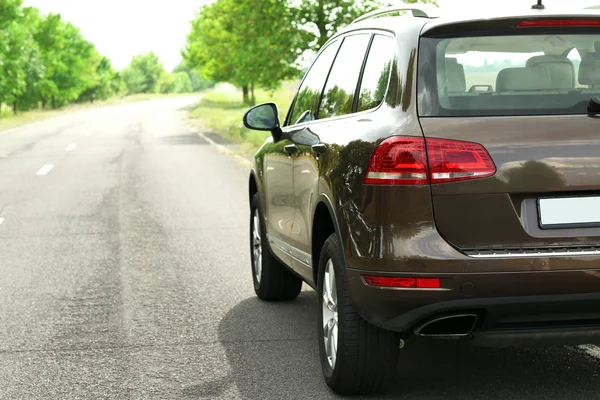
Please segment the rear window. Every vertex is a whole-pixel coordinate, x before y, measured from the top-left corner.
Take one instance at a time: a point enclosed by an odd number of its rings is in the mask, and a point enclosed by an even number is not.
[[[464,116],[502,116],[586,114],[589,101],[592,97],[600,95],[600,34],[546,34],[490,36],[470,36],[435,38],[422,38],[419,59],[419,113],[421,117]]]

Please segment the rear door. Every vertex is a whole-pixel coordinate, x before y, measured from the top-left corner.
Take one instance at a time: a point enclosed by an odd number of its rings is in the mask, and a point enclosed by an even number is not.
[[[570,23],[563,17],[561,21],[495,20],[488,23],[489,32],[479,24],[442,25],[426,30],[421,40],[419,62],[419,117],[426,139],[439,138],[479,143],[485,147],[496,167],[495,176],[432,185],[433,202],[437,229],[448,241],[462,249],[500,249],[518,252],[561,247],[592,246],[600,244],[600,117],[587,114],[590,98],[600,95],[600,30],[596,22],[573,17]],[[448,152],[445,162],[454,163],[470,162],[465,154]]]
[[[353,113],[355,95],[366,53],[372,37],[371,33],[352,33],[344,38],[329,74],[323,92],[317,117],[318,121],[311,123],[298,125],[290,129],[290,136],[298,148],[293,167],[294,185],[295,220],[291,238],[293,246],[298,250],[295,258],[300,267],[311,267],[312,222],[314,206],[319,196],[319,156],[326,152],[333,138],[340,139],[335,133],[343,135],[340,131],[340,122],[336,122],[333,118],[348,115]]]

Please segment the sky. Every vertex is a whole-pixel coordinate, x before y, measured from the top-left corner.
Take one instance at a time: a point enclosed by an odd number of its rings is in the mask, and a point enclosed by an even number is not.
[[[69,21],[79,28],[86,39],[94,43],[100,53],[110,58],[114,67],[120,69],[129,64],[133,55],[153,50],[158,55],[169,72],[181,61],[180,53],[185,44],[186,36],[190,27],[190,22],[201,5],[210,2],[210,0],[105,0],[24,0],[24,5],[37,7],[43,13],[60,13],[64,19]]]
[[[186,36],[190,27],[190,22],[201,5],[212,2],[209,0],[102,0],[24,0],[24,5],[38,7],[42,13],[58,13],[78,27],[86,38],[94,43],[100,53],[109,57],[116,69],[121,69],[129,63],[133,55],[153,50],[158,55],[169,72],[181,61],[180,53],[185,44]],[[525,7],[536,2],[536,0],[437,0],[441,8],[462,9],[473,9],[495,7]],[[549,7],[559,4],[566,4],[570,7],[600,5],[600,0],[543,0]]]

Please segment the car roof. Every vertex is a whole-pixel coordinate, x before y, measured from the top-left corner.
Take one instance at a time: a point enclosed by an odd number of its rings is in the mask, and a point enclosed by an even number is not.
[[[401,7],[388,7],[369,14],[383,13],[387,10],[390,14],[404,11],[407,15],[401,16],[385,15],[369,17],[368,13],[340,31],[339,34],[358,29],[382,29],[398,33],[404,31],[410,25],[420,25],[425,27],[423,32],[441,26],[462,23],[508,19],[522,19],[579,17],[587,18],[594,17],[600,17],[600,10],[597,6],[584,9],[576,9],[572,6],[565,5],[548,7],[543,10],[536,10],[531,7],[532,0],[528,3],[524,2],[523,6],[509,8],[500,6],[496,8],[487,4],[485,9],[462,10],[458,11],[451,9],[438,9],[434,7],[428,7],[421,5]],[[410,16],[411,10],[415,15],[425,14],[429,17],[421,16]]]

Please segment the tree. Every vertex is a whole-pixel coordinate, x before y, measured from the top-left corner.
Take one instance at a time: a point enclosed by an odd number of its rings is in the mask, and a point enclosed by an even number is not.
[[[97,62],[97,53],[93,44],[84,39],[79,30],[70,23],[62,21],[61,16],[56,14],[50,14],[42,18],[35,38],[40,47],[42,59],[45,66],[44,76],[40,85],[41,100],[44,105],[50,102],[53,108],[58,108],[76,100],[84,91],[94,84]]]
[[[317,50],[341,27],[348,24],[360,15],[386,4],[379,0],[281,0],[217,0],[213,3],[202,7],[192,22],[192,29],[188,36],[186,46],[182,54],[187,64],[200,70],[203,75],[214,81],[226,81],[242,88],[244,103],[254,104],[254,85],[269,89],[276,88],[281,81],[298,75],[297,61],[304,51],[309,49]],[[435,4],[435,0],[421,0],[425,2]],[[420,0],[408,0],[407,3],[415,3]]]
[[[120,75],[126,85],[128,94],[149,93],[159,93],[161,90],[161,81],[166,73],[162,64],[156,54],[152,52],[133,56],[131,63],[127,67],[122,70]]]
[[[36,82],[40,79],[43,67],[41,63],[39,48],[34,39],[34,34],[39,16],[36,9],[20,7],[20,0],[0,4],[0,9],[7,14],[0,17],[0,41],[3,45],[0,49],[0,104],[11,104],[14,113],[29,103],[29,98],[23,103],[23,96],[34,95]]]
[[[193,92],[193,88],[192,83],[189,76],[186,72],[175,72],[168,75],[169,79],[168,83],[162,92],[165,93],[189,93]]]
[[[22,0],[2,0],[0,3],[0,29],[5,29],[8,24],[10,24],[17,19],[22,15],[22,11],[21,7],[22,3]]]
[[[297,9],[300,20],[302,24],[312,36],[310,42],[310,47],[317,51],[321,48],[334,33],[341,27],[349,24],[360,16],[383,6],[388,6],[392,3],[388,1],[376,0],[364,0],[360,1],[350,0],[303,0],[298,2],[292,1],[291,6]],[[408,4],[421,3],[427,3],[437,5],[436,0],[405,0],[404,2]]]
[[[41,16],[38,9],[31,7],[22,8],[21,0],[1,0],[0,8],[0,105],[9,104],[15,113],[19,110],[25,111],[50,104],[55,108],[68,104],[76,100],[92,100],[96,98],[105,98],[112,95],[116,76],[108,59],[98,54],[93,44],[84,39],[78,28],[62,20],[60,15],[52,14]]]
[[[296,21],[296,16],[286,1],[268,0],[216,0],[213,4],[202,7],[192,22],[192,26],[183,55],[186,64],[201,70],[202,74],[212,80],[230,82],[243,89],[244,102],[254,104],[254,87],[258,86],[268,89],[274,89],[282,80],[298,75],[298,70],[295,64],[299,54],[300,44],[305,36]]]
[[[22,111],[26,111],[38,107],[40,100],[40,84],[44,76],[45,67],[39,45],[35,40],[35,35],[39,27],[41,19],[39,12],[36,8],[24,8],[24,16],[23,23],[28,31],[27,36],[27,42],[23,49],[24,56],[27,58],[24,69],[25,77],[25,89],[15,100],[13,104],[13,110],[17,109]]]
[[[209,80],[202,77],[199,72],[193,69],[188,68],[184,61],[174,68],[173,73],[184,72],[188,75],[191,82],[193,92],[196,92],[213,87],[215,85],[214,81]]]
[[[81,93],[77,101],[80,102],[93,102],[97,100],[103,100],[107,99],[117,92],[118,94],[118,90],[115,86],[115,82],[118,78],[116,73],[112,67],[110,60],[106,57],[101,56],[96,53],[93,58],[93,62],[96,67],[95,67],[91,82],[89,86],[85,91]]]

